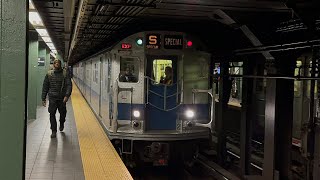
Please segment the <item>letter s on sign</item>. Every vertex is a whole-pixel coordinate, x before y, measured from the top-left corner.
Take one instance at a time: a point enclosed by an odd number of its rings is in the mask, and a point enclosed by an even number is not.
[[[153,45],[157,44],[157,36],[151,35],[149,37],[149,44]]]

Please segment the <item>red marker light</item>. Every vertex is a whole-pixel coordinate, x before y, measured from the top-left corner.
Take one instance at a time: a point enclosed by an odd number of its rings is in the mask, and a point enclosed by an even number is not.
[[[132,45],[131,47],[131,44],[127,43],[122,43],[121,46],[122,49],[131,49]]]
[[[187,41],[187,46],[190,47],[194,44],[193,43],[192,41]]]

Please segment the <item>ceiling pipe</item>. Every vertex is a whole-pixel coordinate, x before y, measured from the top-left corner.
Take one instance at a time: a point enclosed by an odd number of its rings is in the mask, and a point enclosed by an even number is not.
[[[69,50],[68,54],[68,58],[70,58],[71,54],[77,40],[77,38],[80,28],[81,22],[82,24],[83,17],[85,13],[86,7],[88,3],[88,0],[80,0],[79,4],[78,15],[77,13],[76,23],[74,27],[71,41]]]

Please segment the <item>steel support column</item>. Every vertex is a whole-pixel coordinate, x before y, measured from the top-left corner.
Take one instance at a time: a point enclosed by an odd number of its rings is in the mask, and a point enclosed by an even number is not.
[[[28,120],[35,119],[36,119],[37,99],[41,98],[37,96],[37,80],[38,74],[37,70],[38,62],[38,52],[39,54],[38,47],[39,44],[38,39],[38,33],[35,31],[29,31],[29,66],[28,82]]]
[[[314,162],[315,142],[315,126],[316,128],[315,119],[315,113],[314,109],[315,105],[315,80],[311,80],[310,89],[310,101],[309,118],[308,125],[307,144],[307,156],[308,160],[307,171],[307,179],[309,180],[313,180],[313,175],[314,166],[313,168]],[[313,48],[312,60],[311,77],[315,77],[316,71],[317,62],[319,55],[318,48]]]
[[[264,147],[264,151],[263,172],[263,176],[265,180],[273,180],[274,178],[274,158],[275,150],[274,152],[275,142],[274,136],[275,132],[275,114],[276,92],[276,80],[274,79],[267,79],[266,87],[266,91],[265,112],[265,130]]]
[[[313,180],[320,179],[320,131],[319,124],[320,100],[320,90],[319,92],[320,87],[320,83],[318,80],[317,85],[318,92],[317,97],[317,103],[318,103],[316,107],[317,107],[316,111],[317,115],[317,121],[315,122],[317,125],[315,128],[315,136],[314,147],[315,145],[314,151],[314,155],[313,174]],[[314,55],[313,59],[317,59],[318,71],[320,70],[320,50],[318,47],[317,49],[313,49]],[[319,78],[319,73],[318,76]]]
[[[229,66],[228,62],[222,62],[220,65],[220,72],[221,76],[219,84],[219,95],[218,114],[218,118],[216,122],[216,130],[218,139],[217,148],[217,154],[219,163],[223,166],[225,164],[226,156],[226,142],[225,121],[225,114],[228,107],[228,103],[230,95],[231,89],[231,79],[230,81],[228,77],[229,71]]]
[[[275,149],[275,168],[279,173],[279,178],[282,180],[287,180],[291,179],[291,155],[292,139],[293,117],[293,110],[294,88],[294,81],[292,80],[281,79],[277,79],[276,94],[276,117],[275,140],[276,144]],[[295,57],[290,56],[288,57],[280,58],[277,62],[277,74],[287,76],[293,76],[295,67]]]
[[[250,162],[250,154],[251,156],[250,150],[251,144],[252,122],[252,97],[253,83],[253,79],[251,78],[243,78],[242,81],[242,104],[241,115],[240,136],[240,161],[241,175],[243,178],[247,175],[249,174]],[[253,63],[246,61],[245,60],[243,67],[243,73],[244,75],[248,75],[253,74]]]
[[[27,106],[26,91],[28,79],[27,76],[27,40],[27,21],[27,1],[15,0],[0,0],[0,180],[18,180],[25,179],[25,153],[26,119]]]

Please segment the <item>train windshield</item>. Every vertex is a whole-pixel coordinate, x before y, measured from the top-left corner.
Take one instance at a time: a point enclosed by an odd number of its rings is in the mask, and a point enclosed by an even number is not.
[[[138,59],[139,58],[125,57],[121,57],[120,62],[120,66],[119,81],[122,82],[134,83],[138,82],[139,69],[140,63]]]
[[[153,62],[153,74],[154,84],[162,84],[171,85],[173,81],[173,73],[172,64],[172,60],[160,59],[155,59]]]

